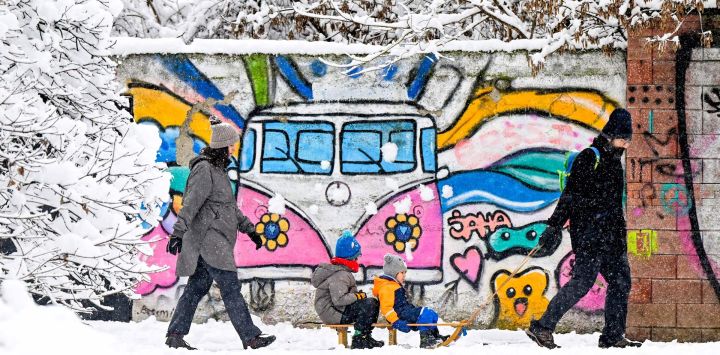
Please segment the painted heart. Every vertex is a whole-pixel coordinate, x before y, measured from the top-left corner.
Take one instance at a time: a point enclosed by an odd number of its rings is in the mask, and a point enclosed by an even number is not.
[[[471,246],[462,254],[458,253],[451,256],[450,258],[450,262],[453,268],[459,273],[462,278],[470,283],[476,289],[478,288],[480,279],[483,259],[479,247]]]

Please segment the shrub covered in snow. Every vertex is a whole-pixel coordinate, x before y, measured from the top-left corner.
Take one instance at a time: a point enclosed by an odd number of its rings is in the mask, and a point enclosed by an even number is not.
[[[30,293],[81,311],[84,299],[96,304],[106,295],[122,292],[132,296],[132,287],[151,270],[135,256],[138,251],[153,253],[139,238],[147,231],[141,225],[156,225],[169,187],[169,178],[155,162],[157,151],[161,143],[156,129],[135,124],[124,106],[115,81],[113,62],[103,55],[110,44],[108,40],[113,19],[123,7],[119,0],[6,0],[0,7],[0,235],[6,247],[5,253],[0,254],[0,279],[11,278],[27,281]]]

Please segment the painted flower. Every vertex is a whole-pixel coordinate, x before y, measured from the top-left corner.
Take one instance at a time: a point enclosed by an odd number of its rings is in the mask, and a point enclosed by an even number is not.
[[[257,233],[261,234],[262,243],[268,251],[273,251],[280,247],[285,247],[288,243],[287,231],[289,230],[289,224],[288,220],[275,213],[266,213],[261,217],[261,221],[255,225],[255,229]]]
[[[422,234],[422,230],[419,224],[419,219],[414,215],[398,214],[393,217],[388,218],[386,221],[386,226],[388,229],[385,235],[385,242],[393,246],[394,250],[398,252],[404,252],[407,247],[410,247],[412,251],[416,250],[419,244],[419,239]]]

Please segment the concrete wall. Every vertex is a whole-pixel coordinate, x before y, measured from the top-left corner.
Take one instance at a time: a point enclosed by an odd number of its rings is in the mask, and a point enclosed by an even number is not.
[[[637,135],[627,155],[628,205],[628,226],[636,230],[629,237],[630,250],[640,257],[631,258],[633,289],[628,317],[629,334],[636,339],[695,341],[720,341],[720,283],[720,246],[718,210],[718,185],[720,178],[718,167],[720,143],[717,139],[720,119],[720,48],[700,48],[696,34],[700,27],[700,19],[687,19],[679,33],[683,35],[680,50],[662,52],[644,45],[644,39],[663,29],[631,32],[628,51],[628,79],[627,105],[633,115]],[[703,28],[717,31],[720,26],[719,17],[706,15]]]
[[[170,267],[137,288],[143,299],[134,303],[134,320],[153,316],[168,320],[185,281],[174,277],[175,258],[164,251],[182,200],[188,159],[209,141],[208,115],[215,115],[255,135],[256,148],[237,153],[240,159],[228,173],[234,184],[240,179],[238,205],[266,236],[266,245],[257,252],[245,235],[239,235],[235,254],[243,290],[252,310],[267,322],[290,321],[296,324],[317,320],[312,306],[313,290],[307,281],[313,267],[331,258],[335,242],[344,228],[353,231],[363,246],[362,269],[357,278],[367,292],[385,253],[397,253],[408,261],[411,297],[417,303],[437,308],[445,320],[461,320],[485,301],[536,244],[560,193],[558,170],[563,171],[567,152],[584,149],[603,126],[611,110],[626,102],[626,60],[623,52],[609,56],[593,52],[552,57],[540,74],[532,77],[523,54],[447,53],[454,61],[420,58],[404,61],[387,70],[347,75],[319,60],[343,60],[336,56],[272,55],[130,55],[122,57],[118,73],[132,99],[135,120],[159,126],[164,143],[157,159],[167,163],[173,176],[172,195],[163,223],[146,236],[156,253],[143,257],[148,263]],[[540,317],[559,286],[567,282],[573,258],[566,230],[560,244],[545,247],[527,263],[518,276],[499,290],[497,298],[483,309],[479,322],[484,327],[514,328],[527,326],[531,317]],[[559,329],[597,330],[601,327],[605,285],[601,276],[591,291],[563,321]],[[223,318],[224,309],[215,289],[202,305],[196,319]],[[180,127],[188,116],[194,117],[186,135]],[[395,160],[391,159],[392,144],[399,149]],[[250,135],[246,133],[246,147],[253,147]],[[667,129],[656,120],[655,131]],[[287,138],[281,138],[276,130],[286,130]],[[298,165],[287,159],[287,154],[298,159]]]

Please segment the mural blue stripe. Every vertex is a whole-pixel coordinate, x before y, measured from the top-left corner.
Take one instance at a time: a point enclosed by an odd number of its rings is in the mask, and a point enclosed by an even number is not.
[[[306,81],[296,69],[290,60],[290,59],[284,56],[279,55],[274,58],[275,63],[281,74],[295,91],[306,100],[311,101],[313,100],[313,93],[311,85]]]
[[[517,180],[504,174],[489,171],[480,170],[458,173],[438,181],[438,190],[442,192],[445,185],[450,186],[453,191],[453,195],[449,197],[440,197],[443,214],[460,205],[472,203],[489,203],[514,212],[533,212],[546,207],[558,199],[561,193],[557,191],[539,191],[531,188]]]
[[[429,54],[424,57],[417,70],[415,77],[412,81],[408,87],[407,93],[409,100],[416,100],[426,85],[429,78],[429,74],[432,69],[437,61],[435,54]]]
[[[187,84],[200,95],[207,99],[210,98],[221,100],[226,96],[185,56],[157,55],[163,65],[185,83]],[[230,120],[240,128],[245,128],[245,121],[238,111],[230,105],[226,105],[216,104],[214,107],[226,118]]]

